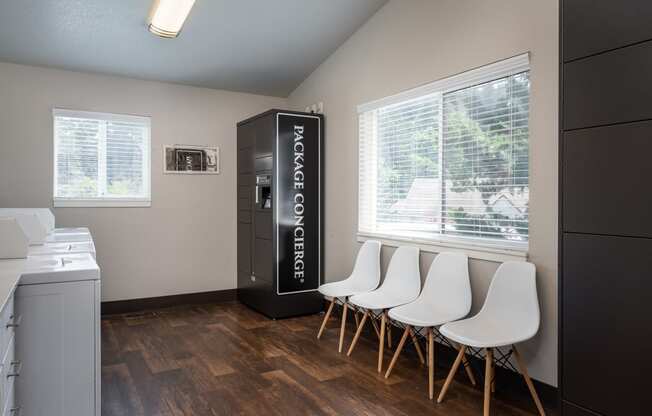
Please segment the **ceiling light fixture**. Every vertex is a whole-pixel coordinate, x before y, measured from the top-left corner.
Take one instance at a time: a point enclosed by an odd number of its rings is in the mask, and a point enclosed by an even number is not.
[[[166,38],[173,38],[177,37],[187,17],[196,0],[155,0],[151,9],[148,28],[150,32],[158,36]]]

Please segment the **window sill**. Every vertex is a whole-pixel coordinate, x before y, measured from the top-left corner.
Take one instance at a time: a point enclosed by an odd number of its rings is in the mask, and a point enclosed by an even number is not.
[[[57,198],[53,198],[53,206],[56,208],[76,208],[80,207],[111,208],[143,207],[151,207],[151,200],[147,199],[129,198],[114,198],[92,199],[79,199]]]
[[[363,242],[369,240],[375,240],[379,241],[384,245],[392,247],[397,247],[405,245],[414,246],[425,252],[438,253],[446,251],[465,253],[469,258],[494,262],[517,261],[522,261],[527,260],[528,254],[527,247],[527,243],[522,244],[522,248],[513,246],[509,247],[495,246],[490,247],[479,244],[474,244],[459,240],[455,241],[448,241],[442,240],[438,241],[404,238],[394,236],[377,234],[367,234],[357,233],[357,242]]]

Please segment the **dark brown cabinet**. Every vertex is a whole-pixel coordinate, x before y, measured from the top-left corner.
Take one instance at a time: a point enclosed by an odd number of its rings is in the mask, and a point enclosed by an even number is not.
[[[596,416],[647,415],[652,405],[648,379],[652,366],[647,350],[652,337],[652,326],[649,322],[649,307],[652,303],[652,223],[649,213],[652,207],[652,194],[646,189],[652,174],[652,164],[648,162],[652,144],[652,2],[640,0],[562,0],[561,9],[560,93],[561,97],[560,119],[559,342],[559,383],[562,416]]]
[[[562,137],[563,153],[563,187],[562,191],[564,230],[570,232],[645,237],[652,238],[652,218],[650,211],[652,204],[652,192],[647,192],[652,174],[652,164],[649,159],[652,152],[652,121],[638,122],[564,132]]]
[[[643,410],[652,408],[652,396],[647,393],[648,387],[647,376],[652,370],[652,361],[648,357],[649,344],[652,340],[652,326],[649,321],[649,309],[652,291],[652,280],[649,275],[652,268],[652,239],[566,233],[563,240],[564,260],[562,273],[566,277],[563,281],[563,315],[561,325],[564,332],[562,340],[563,380],[564,398],[577,404],[605,415],[637,415],[648,414]]]
[[[652,118],[652,41],[623,48],[569,63],[563,65],[563,77],[564,82],[563,95],[563,125],[566,130],[642,120]]]
[[[563,2],[563,57],[565,62],[598,53],[626,46],[646,40],[652,39],[652,27],[650,23],[652,14],[652,2],[643,0],[572,0]]]
[[[271,318],[279,318],[316,313],[323,309],[323,300],[316,290],[321,282],[322,220],[322,172],[321,159],[323,140],[323,115],[275,110],[271,110],[238,123],[238,297],[240,301]]]

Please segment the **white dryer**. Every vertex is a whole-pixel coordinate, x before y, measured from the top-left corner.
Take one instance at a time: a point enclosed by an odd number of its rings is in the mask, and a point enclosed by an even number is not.
[[[16,361],[21,363],[21,374],[16,379],[16,398],[24,415],[77,416],[100,415],[100,270],[90,253],[28,256],[15,296],[15,312],[21,321],[16,333]]]

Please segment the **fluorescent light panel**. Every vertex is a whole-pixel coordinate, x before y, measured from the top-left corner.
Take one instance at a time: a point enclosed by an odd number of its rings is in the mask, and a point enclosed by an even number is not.
[[[177,37],[187,17],[196,0],[155,0],[150,16],[149,22],[149,31],[161,37],[169,38],[173,38]]]

